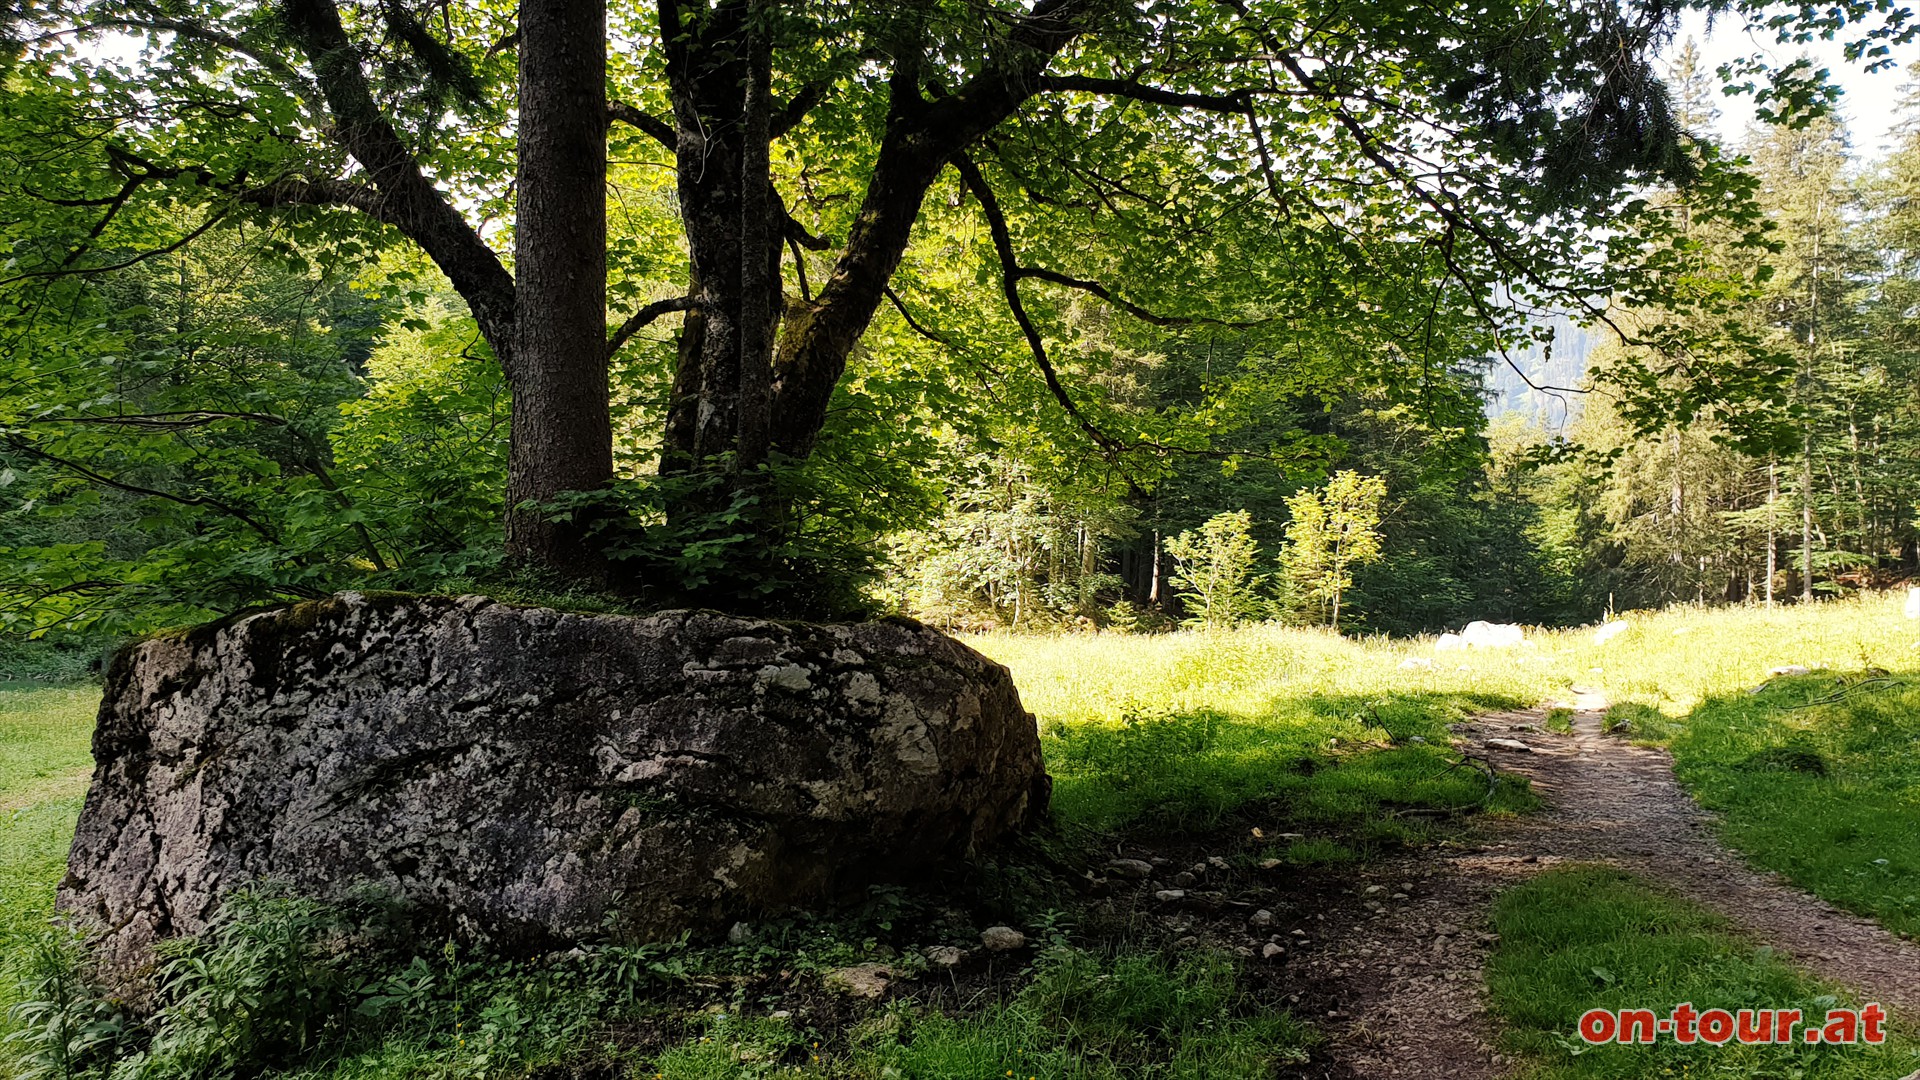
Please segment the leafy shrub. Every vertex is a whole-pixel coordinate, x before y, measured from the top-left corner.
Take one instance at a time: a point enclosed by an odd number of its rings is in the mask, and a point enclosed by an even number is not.
[[[19,950],[12,974],[17,980],[20,1000],[7,1012],[8,1028],[0,1063],[11,1065],[18,1080],[73,1080],[96,1075],[127,1048],[137,1033],[125,1008],[102,997],[84,977],[84,941],[77,935],[58,928],[48,930]]]
[[[237,892],[226,899],[217,920],[205,935],[164,944],[158,1010],[150,1024],[155,1034],[147,1052],[125,1060],[113,1071],[114,1080],[158,1080],[162,1078],[217,1078],[251,1074],[266,1065],[289,1061],[319,1042],[327,1026],[342,1013],[350,988],[344,965],[326,950],[341,928],[336,913],[321,903],[271,889]]]

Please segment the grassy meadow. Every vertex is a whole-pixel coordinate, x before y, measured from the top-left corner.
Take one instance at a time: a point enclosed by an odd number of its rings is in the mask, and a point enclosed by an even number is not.
[[[1245,960],[1101,925],[1060,882],[1117,845],[1204,844],[1243,863],[1275,859],[1317,872],[1458,833],[1480,815],[1526,813],[1534,799],[1523,786],[1456,767],[1446,725],[1477,712],[1568,699],[1576,687],[1605,691],[1630,737],[1671,745],[1686,784],[1716,810],[1734,847],[1829,898],[1911,932],[1919,918],[1920,866],[1910,848],[1919,831],[1920,631],[1889,597],[1770,612],[1681,610],[1627,618],[1633,629],[1601,646],[1589,629],[1534,634],[1519,650],[1435,653],[1432,640],[1345,639],[1310,630],[1257,627],[1219,634],[976,636],[970,643],[1009,666],[1040,723],[1060,827],[1031,851],[982,869],[971,901],[882,892],[862,910],[768,926],[752,944],[594,949],[561,964],[506,964],[430,942],[412,954],[326,967],[302,943],[325,935],[328,916],[285,897],[258,897],[247,918],[182,958],[195,974],[137,1038],[81,991],[67,948],[45,930],[84,781],[96,689],[82,684],[0,686],[0,948],[10,1054],[22,1076],[101,1076],[106,1059],[146,1048],[126,1074],[152,1078],[248,1071],[337,1080],[504,1076],[763,1077],[958,1080],[1007,1075],[1103,1080],[1139,1077],[1264,1077],[1307,1054],[1316,1036],[1246,978]],[[1582,871],[1546,876],[1506,897],[1497,915],[1504,936],[1489,982],[1516,1048],[1548,1078],[1688,1074],[1689,1061],[1603,1051],[1574,1054],[1563,1041],[1580,1006],[1629,989],[1657,1000],[1814,1000],[1827,992],[1698,911],[1620,875]],[[1024,928],[1044,946],[984,981],[946,984],[925,972],[921,946],[967,943],[989,916]],[[1898,1049],[1877,1054],[1716,1052],[1711,1076],[1885,1076]],[[822,990],[828,972],[855,963],[887,963],[915,984],[882,1006],[856,1006]],[[98,1036],[61,1070],[46,1067],[53,1034]],[[1770,681],[1768,669],[1792,663],[1825,670]]]
[[[1492,920],[1501,940],[1486,970],[1490,1002],[1506,1021],[1503,1042],[1532,1062],[1528,1080],[1643,1080],[1654,1077],[1791,1078],[1798,1080],[1890,1080],[1920,1068],[1920,1043],[1900,1032],[1882,1046],[1682,1045],[1668,1037],[1652,1045],[1583,1045],[1575,1034],[1579,1017],[1589,1009],[1651,1009],[1660,1016],[1682,1001],[1698,1010],[1750,1008],[1798,1009],[1807,1017],[1825,1017],[1831,1007],[1858,1007],[1863,1002],[1801,973],[1765,947],[1733,934],[1721,918],[1612,868],[1575,868],[1547,872],[1507,892],[1497,903]]]

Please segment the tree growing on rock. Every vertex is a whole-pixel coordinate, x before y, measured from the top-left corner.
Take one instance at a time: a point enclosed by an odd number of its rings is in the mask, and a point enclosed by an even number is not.
[[[21,231],[0,287],[24,294],[133,265],[231,225],[268,230],[287,249],[336,259],[402,242],[427,255],[463,299],[513,389],[506,545],[517,559],[573,578],[607,578],[613,463],[608,371],[642,327],[680,317],[672,390],[657,431],[664,528],[688,545],[723,544],[742,574],[760,573],[800,516],[779,474],[816,453],[850,357],[883,307],[938,341],[897,272],[935,191],[946,208],[970,208],[991,244],[1003,318],[1074,430],[1120,473],[1193,448],[1100,410],[1097,375],[1058,346],[1062,297],[1155,325],[1205,325],[1221,316],[1200,295],[1238,293],[1270,327],[1336,306],[1392,343],[1430,340],[1441,312],[1479,312],[1497,337],[1516,332],[1528,304],[1549,299],[1599,315],[1616,292],[1660,293],[1659,271],[1606,257],[1639,223],[1619,192],[1652,179],[1685,184],[1697,173],[1648,58],[1669,34],[1680,4],[1338,4],[1200,0],[1146,6],[1106,0],[926,0],[888,5],[836,0],[536,0],[453,5],[404,0],[293,0],[241,5],[194,0],[43,0],[0,15],[8,87],[36,86],[38,104],[8,115],[9,139],[43,148],[6,179],[10,194],[43,210]],[[607,283],[633,256],[607,244],[609,140],[621,157],[674,170],[685,292],[609,305]],[[1320,356],[1348,379],[1409,383],[1436,359],[1411,343],[1370,357]],[[1693,369],[1682,388],[1661,384],[1671,412],[1726,389],[1721,371]],[[1874,15],[1870,0],[1853,0],[1788,26],[1830,33]],[[1854,39],[1862,54],[1914,33],[1890,18]],[[1090,222],[1122,253],[1088,265],[1080,230]],[[1281,290],[1268,267],[1315,266]],[[33,433],[12,433],[16,453],[40,453]],[[1749,1],[1735,10],[1760,21],[1772,10]]]

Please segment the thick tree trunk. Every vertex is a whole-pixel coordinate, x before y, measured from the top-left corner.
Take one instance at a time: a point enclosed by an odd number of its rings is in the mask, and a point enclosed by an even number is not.
[[[523,505],[605,487],[613,478],[606,333],[605,89],[606,41],[604,0],[526,0],[520,5],[519,144],[516,215],[516,304],[511,443],[508,490],[508,555],[574,577],[597,577],[600,563],[584,538],[588,515],[578,514],[562,525]]]
[[[780,250],[786,214],[771,184],[768,160],[769,52],[746,3],[733,3],[700,15],[696,26],[666,22],[677,9],[664,5],[662,35],[668,42],[668,72],[673,94],[678,160],[701,163],[679,171],[678,192],[689,247],[691,308],[681,336],[661,470],[668,475],[696,475],[716,470],[734,475],[757,464],[766,455],[772,340],[781,309]],[[678,498],[672,512],[682,518],[727,505],[732,488],[717,475]]]
[[[771,124],[770,43],[763,37],[781,0],[723,0],[718,4],[657,0],[674,114],[679,200],[689,248],[691,306],[682,333],[661,461],[662,474],[686,481],[669,488],[668,522],[698,528],[702,516],[750,497],[754,507],[744,521],[764,549],[780,540],[786,516],[755,469],[765,457],[805,460],[815,449],[849,356],[874,316],[910,239],[923,199],[953,156],[1007,117],[1031,94],[1050,57],[1079,33],[1078,19],[1091,0],[1040,0],[1005,44],[1005,56],[969,83],[937,100],[929,100],[922,84],[924,42],[896,41],[889,110],[865,195],[833,268],[814,299],[788,307],[781,287],[781,254],[792,224],[771,180],[766,145],[793,117]],[[741,529],[744,520],[729,513],[726,528]]]

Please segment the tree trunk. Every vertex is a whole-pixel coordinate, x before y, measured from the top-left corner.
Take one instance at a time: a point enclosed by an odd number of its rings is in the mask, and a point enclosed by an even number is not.
[[[1802,522],[1802,570],[1803,574],[1801,596],[1802,602],[1810,602],[1814,599],[1813,584],[1813,499],[1812,436],[1809,432],[1804,445],[1801,500]]]
[[[598,577],[602,562],[586,539],[591,514],[577,513],[562,524],[522,505],[604,488],[613,478],[606,330],[606,86],[605,0],[528,0],[520,5],[519,158],[516,186],[516,305],[508,492],[508,552],[511,557],[547,567],[570,577]]]
[[[1768,608],[1773,608],[1775,600],[1775,579],[1778,569],[1778,537],[1776,508],[1779,491],[1777,465],[1770,455],[1768,470],[1769,487],[1767,504],[1768,509],[1765,593],[1765,603]]]

